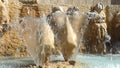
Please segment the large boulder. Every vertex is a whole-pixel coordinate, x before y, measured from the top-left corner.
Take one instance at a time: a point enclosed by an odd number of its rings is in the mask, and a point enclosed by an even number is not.
[[[86,27],[87,23],[88,23],[87,19],[89,19],[86,17],[88,16],[83,13],[81,13],[77,7],[70,7],[69,9],[68,7],[67,14],[67,15],[69,18],[70,23],[73,29],[77,36],[77,40],[78,48],[77,46],[78,50],[77,48],[78,52],[80,47],[80,52],[82,53],[84,49],[83,42],[83,37]]]
[[[65,60],[68,61],[72,56],[75,52],[75,48],[77,47],[77,40],[75,32],[74,32],[67,16],[62,10],[58,7],[56,11],[52,12],[48,17],[48,19],[50,26],[51,26],[55,36],[55,45],[58,46],[58,47],[62,53]]]

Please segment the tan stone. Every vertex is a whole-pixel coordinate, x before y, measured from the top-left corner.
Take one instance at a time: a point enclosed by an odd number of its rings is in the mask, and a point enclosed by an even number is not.
[[[15,56],[17,49],[18,48],[23,48],[24,50],[24,46],[22,40],[18,35],[17,33],[19,33],[13,30],[10,31],[7,31],[3,36],[3,38],[2,36],[0,43],[1,41],[1,46],[0,51],[1,49],[2,56]],[[21,54],[24,53],[26,53],[26,50],[23,52],[21,50],[19,51]],[[23,55],[25,56],[28,54]],[[19,56],[21,56],[20,53]],[[8,54],[10,55],[7,55]]]
[[[20,17],[31,16],[36,17],[40,17],[39,10],[37,6],[30,6],[24,5],[26,6],[22,6],[21,13],[20,12]]]
[[[68,18],[65,16],[67,15],[63,14],[65,13],[59,10],[55,12],[50,14],[50,19],[51,17],[50,22],[50,26],[51,26],[55,36],[55,45],[58,46],[63,55],[65,60],[69,60],[71,58],[75,51],[75,49],[77,46],[77,40],[76,35],[73,30]]]
[[[0,24],[4,24],[4,23],[8,24],[9,22],[9,12],[8,5],[8,1],[6,0],[4,2],[0,0],[0,12],[1,10],[0,14],[1,18],[0,16],[0,21],[1,23]]]
[[[80,47],[80,52],[82,52],[82,50],[84,47],[83,45],[83,48],[79,46],[82,46],[83,42],[80,41],[83,40],[83,36],[85,28],[82,28],[86,25],[84,24],[88,22],[85,21],[87,20],[87,16],[78,10],[80,9],[76,7],[71,7],[67,10],[67,14],[69,18],[70,23],[73,29],[77,36],[77,44],[78,46],[76,50],[79,50]],[[68,10],[70,9],[71,8],[71,9],[72,10]],[[72,11],[72,12],[71,13],[71,11]],[[70,13],[69,14],[69,12],[70,12]]]
[[[112,41],[119,41],[120,39],[120,30],[119,32],[120,26],[120,12],[119,12],[117,13],[116,13],[111,23],[111,32],[110,32],[112,37]]]
[[[12,20],[12,23],[14,19],[15,20],[19,18],[20,14],[20,10],[22,6],[22,3],[18,2],[10,2],[8,3],[9,9],[10,23]]]
[[[24,38],[28,53],[29,53],[32,58],[33,58],[36,65],[39,66],[39,65],[42,66],[47,63],[49,62],[49,56],[51,55],[52,51],[55,47],[54,46],[54,35],[49,25],[46,21],[47,20],[43,18],[42,20],[36,19],[38,18],[30,17],[25,17],[22,23],[20,24],[25,26],[23,28],[24,31],[22,32],[23,38]]]
[[[87,47],[86,45],[88,52],[93,53],[99,53],[99,54],[103,53],[104,49],[104,44],[103,44],[105,37],[107,33],[107,26],[105,22],[103,21],[104,22],[100,21],[103,19],[99,18],[101,19],[96,19],[90,20],[88,27],[88,29],[86,33],[88,33],[84,35],[87,37],[85,45],[86,44],[89,46]],[[97,17],[96,16],[96,18],[97,18]],[[87,34],[88,34],[88,35],[87,36]]]

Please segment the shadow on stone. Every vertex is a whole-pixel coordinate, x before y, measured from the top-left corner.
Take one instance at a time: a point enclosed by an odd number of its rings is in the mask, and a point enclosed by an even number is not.
[[[74,61],[69,61],[70,66],[71,65],[75,65],[76,62]]]

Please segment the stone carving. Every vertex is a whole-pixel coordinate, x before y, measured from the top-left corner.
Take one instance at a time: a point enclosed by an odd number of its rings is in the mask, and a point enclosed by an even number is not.
[[[103,9],[103,7],[102,3],[98,3],[93,9],[94,10],[90,10],[92,11],[87,13],[88,15],[88,17],[90,21],[89,20],[88,31],[89,35],[85,35],[88,36],[87,39],[87,44],[86,42],[87,46],[86,45],[88,52],[93,53],[100,53],[98,54],[106,53],[106,46],[104,42],[105,42],[105,38],[108,34],[107,31],[107,26],[105,22],[105,17],[100,14],[100,13]]]

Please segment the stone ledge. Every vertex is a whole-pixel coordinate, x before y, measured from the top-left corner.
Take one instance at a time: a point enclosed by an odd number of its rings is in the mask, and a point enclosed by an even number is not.
[[[3,61],[1,62],[0,63],[0,65],[7,66],[5,67],[9,66],[7,67],[12,67],[15,68],[13,67],[18,68],[27,68],[25,67],[30,68],[36,68],[36,67],[33,60],[31,59],[33,58],[27,57],[21,58],[10,57],[6,58],[0,58],[0,61]],[[63,62],[65,61],[59,60],[53,60],[55,61],[51,61],[48,65],[43,67],[44,68],[52,68],[50,67],[55,68],[89,68],[87,64],[77,61]],[[0,67],[1,67],[2,66],[0,66]]]

